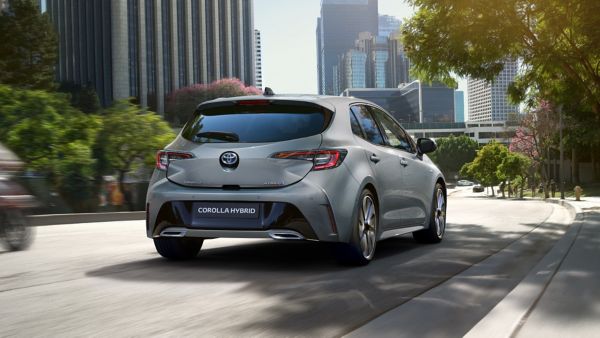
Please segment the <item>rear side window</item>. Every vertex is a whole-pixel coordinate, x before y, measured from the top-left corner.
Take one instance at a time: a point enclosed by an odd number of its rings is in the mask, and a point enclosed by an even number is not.
[[[324,109],[309,107],[281,105],[266,105],[262,106],[236,106],[220,107],[197,111],[193,118],[187,123],[182,132],[182,136],[191,141],[199,143],[255,143],[276,142],[306,137],[319,134],[325,130],[331,118],[332,113]]]
[[[395,148],[403,150],[409,152],[414,152],[410,138],[400,126],[391,118],[387,114],[381,110],[373,107],[370,107],[377,119],[380,123],[388,141],[389,145]]]
[[[377,124],[373,118],[367,107],[363,106],[352,106],[351,109],[352,114],[355,116],[363,131],[365,136],[359,135],[364,138],[369,142],[378,145],[384,145],[385,143],[382,136]]]

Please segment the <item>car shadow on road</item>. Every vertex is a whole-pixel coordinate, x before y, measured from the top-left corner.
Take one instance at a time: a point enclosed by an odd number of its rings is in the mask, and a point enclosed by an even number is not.
[[[152,253],[153,258],[134,261],[106,267],[87,273],[91,276],[106,276],[125,271],[148,268],[164,268],[168,270],[184,268],[199,268],[205,270],[269,271],[284,271],[292,273],[343,271],[354,267],[339,265],[334,258],[335,246],[331,244],[305,241],[299,242],[290,242],[264,241],[264,242],[236,245],[206,249],[202,249],[198,257],[188,261],[169,261],[160,257],[156,253]],[[383,241],[378,243],[376,260],[372,264],[390,257],[398,256],[420,246],[409,237],[401,237]],[[167,280],[180,281],[176,276],[164,275]]]
[[[124,263],[109,265],[86,273],[87,277],[139,282],[180,283],[241,283],[245,286],[240,292],[248,292],[266,297],[277,296],[281,300],[269,309],[269,317],[251,322],[231,323],[229,327],[238,332],[258,333],[263,331],[251,331],[262,328],[276,335],[339,336],[358,326],[432,288],[502,249],[524,233],[503,233],[501,237],[478,224],[450,224],[450,230],[442,243],[434,245],[417,244],[410,235],[378,242],[376,259],[367,266],[356,268],[338,265],[332,255],[330,246],[311,242],[280,242],[268,241],[202,250],[196,259],[184,262],[173,262],[160,258],[156,254]]]

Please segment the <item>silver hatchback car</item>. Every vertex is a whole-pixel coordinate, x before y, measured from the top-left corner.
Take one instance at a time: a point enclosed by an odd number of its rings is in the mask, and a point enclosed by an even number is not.
[[[437,148],[431,139],[421,138],[415,142],[392,116],[371,102],[349,97],[265,95],[219,99],[201,104],[174,141],[157,154],[156,164],[147,195],[147,237],[152,238],[159,254],[170,259],[189,259],[197,255],[205,239],[220,238],[270,238],[278,240],[309,240],[335,243],[338,259],[343,263],[364,265],[373,259],[377,242],[384,239],[409,233],[419,242],[436,243],[443,239],[446,222],[446,187],[443,175],[425,154]]]

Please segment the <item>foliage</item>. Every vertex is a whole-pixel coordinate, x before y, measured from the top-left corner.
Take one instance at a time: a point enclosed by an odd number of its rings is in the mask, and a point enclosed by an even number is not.
[[[456,137],[452,135],[450,137],[440,138],[436,140],[437,146],[437,150],[429,155],[429,156],[438,166],[447,177],[458,173],[464,164],[470,162],[475,158],[478,147],[478,143],[474,140],[465,135],[463,135]]]
[[[492,188],[503,180],[503,176],[499,175],[498,168],[502,163],[504,159],[508,156],[508,149],[503,145],[495,141],[492,141],[480,149],[472,162],[465,164],[461,170],[462,175],[475,179],[485,186],[491,186]]]
[[[11,0],[10,5],[11,11],[0,15],[0,83],[27,89],[39,89],[50,90],[54,88],[55,69],[57,58],[57,38],[48,15],[41,13],[35,1],[29,0]]]
[[[151,166],[154,162],[156,152],[166,146],[175,136],[171,128],[159,115],[149,111],[143,111],[140,107],[125,100],[115,102],[106,112],[103,118],[103,128],[99,136],[98,144],[104,157],[109,165],[109,169],[119,173],[119,184],[122,192],[125,192],[124,183],[125,174],[136,170],[144,165]],[[125,194],[127,204],[130,202]]]
[[[531,160],[523,154],[511,152],[508,152],[500,164],[497,169],[497,175],[502,179],[506,179],[512,181],[519,177],[523,178],[527,176],[528,171],[531,165]]]
[[[578,103],[600,117],[600,32],[598,28],[600,24],[600,2],[596,0],[498,0],[485,1],[475,0],[451,1],[424,0],[409,0],[409,3],[419,8],[417,12],[403,27],[403,40],[417,76],[429,81],[440,79],[447,83],[454,84],[453,74],[492,81],[503,68],[503,61],[509,59],[521,59],[524,65],[519,80],[510,92],[514,100],[523,100],[528,90],[534,89],[537,97],[551,100],[556,103],[563,103],[569,92],[579,94]]]
[[[181,125],[187,121],[200,103],[210,100],[222,97],[227,97],[251,95],[261,95],[260,90],[255,87],[249,86],[245,86],[240,80],[231,78],[214,81],[210,84],[197,84],[187,87],[178,89],[170,94],[167,99],[166,118],[168,120],[176,125]]]
[[[64,82],[60,84],[59,91],[69,93],[71,94],[71,102],[72,106],[78,109],[87,114],[94,114],[99,112],[101,108],[99,98],[94,88],[89,84],[83,86],[76,84],[72,82]]]
[[[95,162],[91,155],[91,148],[100,127],[100,121],[96,116],[84,114],[70,106],[67,95],[47,92],[14,89],[4,85],[0,85],[0,142],[4,143],[25,161],[28,169],[43,173],[52,178],[58,190],[62,192],[64,197],[75,210],[80,210],[85,207],[81,204],[81,199],[92,194],[90,179],[91,180]]]

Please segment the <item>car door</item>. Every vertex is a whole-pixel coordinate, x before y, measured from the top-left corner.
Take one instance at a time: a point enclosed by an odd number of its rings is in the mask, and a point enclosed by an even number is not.
[[[351,117],[353,133],[358,136],[357,141],[362,147],[374,173],[379,200],[380,218],[380,227],[384,230],[403,226],[400,222],[402,221],[400,215],[394,211],[399,202],[397,199],[399,195],[398,192],[402,185],[402,174],[400,160],[396,150],[388,146],[382,133],[379,125],[375,120],[368,106],[364,105],[355,105],[351,107]]]
[[[392,198],[397,204],[393,206],[394,213],[397,213],[402,225],[409,226],[422,225],[428,218],[428,209],[431,203],[431,176],[434,172],[423,161],[422,155],[418,153],[416,146],[412,139],[400,125],[388,114],[379,108],[371,107],[374,117],[379,124],[384,136],[387,145],[395,149],[401,166],[402,178],[402,184],[400,188],[394,192],[398,195]]]

